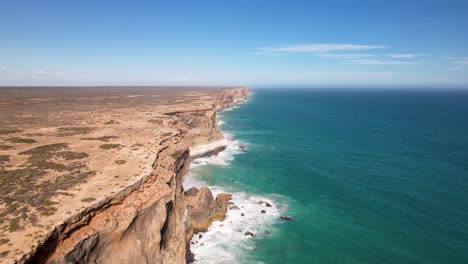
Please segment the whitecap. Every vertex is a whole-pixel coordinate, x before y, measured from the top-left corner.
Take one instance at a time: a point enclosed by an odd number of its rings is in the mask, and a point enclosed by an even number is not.
[[[209,186],[215,198],[217,194],[226,192],[232,194],[232,201],[239,209],[229,209],[225,220],[221,222],[217,221],[213,223],[207,231],[203,233],[201,239],[198,234],[193,237],[190,243],[191,251],[194,255],[195,263],[241,263],[247,252],[254,249],[256,239],[267,235],[271,232],[272,226],[286,210],[286,205],[278,202],[277,195],[266,195],[262,196],[248,193],[236,189],[238,182],[233,186]],[[248,142],[242,142],[238,140],[230,133],[224,132],[224,136],[228,142],[226,149],[215,156],[198,158],[192,161],[189,172],[184,182],[184,189],[195,187],[199,188],[207,183],[198,178],[198,173],[202,171],[206,165],[223,166],[227,166],[233,160],[235,156],[244,152],[246,150],[240,148],[241,145],[249,146]],[[252,232],[256,237],[245,235],[246,231]],[[224,124],[221,120],[219,124]]]

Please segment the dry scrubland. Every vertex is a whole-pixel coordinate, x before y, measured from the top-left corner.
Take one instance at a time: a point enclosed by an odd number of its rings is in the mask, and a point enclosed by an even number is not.
[[[151,174],[156,156],[164,142],[182,134],[187,138],[192,139],[193,144],[201,144],[220,139],[220,133],[212,133],[218,126],[210,128],[206,133],[207,127],[198,123],[194,115],[206,115],[206,110],[212,110],[215,104],[219,105],[226,89],[188,88],[181,87],[175,88],[154,87],[140,88],[122,87],[116,88],[108,87],[88,88],[0,88],[0,260],[12,260],[34,247],[55,225],[86,209],[89,205],[117,193],[126,187],[140,180],[143,176]],[[185,126],[180,125],[181,120]]]

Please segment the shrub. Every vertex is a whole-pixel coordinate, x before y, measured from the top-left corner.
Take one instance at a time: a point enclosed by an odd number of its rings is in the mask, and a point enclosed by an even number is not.
[[[101,137],[95,137],[81,138],[81,140],[97,140],[99,141],[108,142],[112,139],[118,138],[115,136],[103,136]]]
[[[91,202],[97,200],[95,198],[89,197],[88,198],[84,198],[80,200],[83,202]]]
[[[114,149],[119,148],[123,145],[117,144],[104,144],[99,147],[102,149],[106,149],[106,150],[110,149]]]
[[[89,127],[63,127],[56,130],[60,133],[58,133],[57,136],[69,136],[78,135],[82,135],[90,133],[93,129],[94,128]]]
[[[7,138],[6,141],[8,141],[12,143],[24,143],[29,144],[36,143],[37,141],[33,139],[24,138],[14,137],[12,138]]]
[[[18,230],[19,228],[19,219],[17,218],[13,218],[15,219],[11,219],[9,223],[8,230],[10,232],[14,232]]]
[[[13,129],[0,129],[0,135],[11,134],[21,132],[21,130]]]

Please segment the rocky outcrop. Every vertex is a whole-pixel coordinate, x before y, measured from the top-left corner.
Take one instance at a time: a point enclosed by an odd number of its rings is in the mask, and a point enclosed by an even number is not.
[[[189,166],[190,159],[188,151],[182,142],[170,142],[170,147],[166,146],[161,148],[154,165],[154,173],[133,186],[128,187],[117,195],[108,199],[85,211],[59,226],[49,235],[49,239],[39,246],[29,260],[29,263],[146,263],[149,259],[154,263],[184,263],[184,259],[179,256],[185,256],[185,232],[184,223],[185,207],[182,186],[183,178]]]
[[[33,245],[28,253],[17,259],[16,263],[186,263],[186,244],[194,233],[207,230],[211,222],[224,219],[228,208],[229,194],[219,194],[215,200],[209,188],[191,189],[184,193],[183,186],[184,178],[192,158],[213,153],[222,149],[224,140],[217,124],[216,111],[223,108],[232,106],[246,99],[249,89],[230,89],[215,97],[212,108],[199,110],[167,113],[174,117],[174,121],[171,125],[179,131],[161,143],[154,160],[152,173],[142,178],[135,183],[83,210],[62,223],[58,223],[37,245]],[[194,154],[191,158],[190,150]]]
[[[191,238],[192,235],[199,232],[203,232],[207,230],[213,221],[222,221],[226,217],[228,202],[231,198],[231,195],[222,193],[217,195],[215,200],[210,190],[205,185],[199,189],[193,188],[189,190],[185,193],[185,199],[187,206],[190,223],[187,230],[187,238]]]

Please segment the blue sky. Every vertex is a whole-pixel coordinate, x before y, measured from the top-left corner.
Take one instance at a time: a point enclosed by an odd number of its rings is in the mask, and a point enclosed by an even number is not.
[[[246,85],[256,87],[329,87],[362,86],[468,87],[468,1],[290,1],[117,1],[73,0],[41,1],[1,0],[0,5],[0,85]]]

